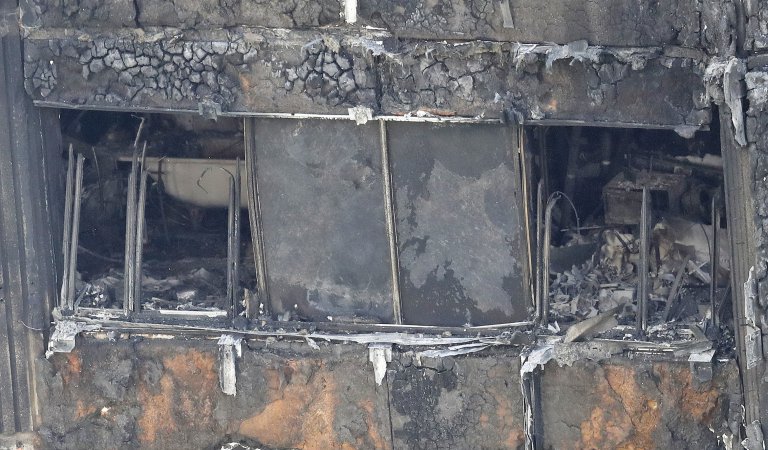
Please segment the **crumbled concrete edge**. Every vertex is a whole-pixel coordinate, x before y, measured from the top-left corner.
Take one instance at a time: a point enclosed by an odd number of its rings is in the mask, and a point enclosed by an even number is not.
[[[387,364],[392,361],[392,344],[377,343],[369,344],[369,360],[372,364],[374,369],[374,376],[376,383],[380,386],[386,374]]]
[[[365,125],[368,121],[373,120],[373,109],[365,106],[358,106],[347,109],[351,120],[355,121],[356,125]]]
[[[222,392],[227,395],[235,396],[237,391],[236,386],[237,377],[236,370],[236,359],[242,357],[242,337],[238,337],[231,335],[223,335],[218,339],[219,353],[219,379]]]
[[[48,342],[48,348],[45,354],[46,358],[50,358],[55,353],[70,353],[75,347],[76,337],[80,332],[97,330],[102,327],[97,324],[90,324],[82,322],[63,319],[64,320],[57,320],[54,326],[54,330]]]
[[[745,84],[746,70],[746,65],[743,60],[735,57],[712,57],[705,70],[704,79],[708,100],[720,105],[726,104],[729,108],[731,115],[731,123],[737,143],[742,147],[747,145],[746,132],[746,121],[743,101],[747,92]]]

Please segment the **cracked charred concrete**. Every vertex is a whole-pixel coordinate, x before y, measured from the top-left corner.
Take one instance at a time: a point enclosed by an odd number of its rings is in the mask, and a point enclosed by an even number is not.
[[[411,0],[396,2],[385,2],[374,0],[359,0],[361,20],[373,26],[384,28],[401,37],[428,39],[485,39],[503,41],[564,43],[583,39],[594,45],[627,46],[649,46],[674,45],[698,47],[700,39],[700,2],[680,0],[661,3],[650,1],[597,1],[541,2],[535,9],[522,0],[441,0],[430,2]]]
[[[84,35],[65,30],[32,31],[25,43],[26,90],[44,104],[71,104],[85,107],[172,109],[197,111],[202,103],[216,103],[223,113],[235,114],[239,112],[331,114],[346,115],[349,107],[363,106],[383,115],[424,114],[465,117],[546,119],[700,127],[710,120],[709,104],[703,102],[705,58],[702,52],[680,49],[616,49],[588,46],[585,40],[561,46],[487,42],[437,43],[395,39],[385,33],[350,35],[248,29],[195,33],[166,28],[147,33],[134,30]],[[643,96],[647,91],[662,91],[664,96]]]
[[[151,34],[133,31],[95,35],[84,41],[78,38],[40,41],[41,46],[30,46],[25,55],[28,90],[43,99],[86,105],[100,105],[112,107],[146,107],[197,110],[200,103],[214,103],[224,112],[258,110],[270,112],[315,110],[345,112],[347,107],[357,105],[374,106],[376,78],[370,74],[373,55],[356,48],[350,43],[344,46],[338,41],[306,35],[307,41],[298,42],[287,39],[282,32],[234,30],[196,37],[191,32],[183,33],[176,29],[164,29]],[[61,84],[60,70],[77,71],[80,76],[73,80],[66,76],[68,88]],[[60,93],[71,88],[70,95]]]

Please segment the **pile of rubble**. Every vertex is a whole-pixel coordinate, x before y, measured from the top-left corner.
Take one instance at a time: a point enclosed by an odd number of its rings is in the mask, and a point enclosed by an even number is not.
[[[146,267],[142,279],[142,310],[216,311],[225,310],[226,287],[223,282],[224,278],[223,274],[217,274],[222,268],[213,267],[210,260],[190,261],[183,261],[176,267]],[[124,278],[122,272],[112,268],[106,273],[87,282],[79,281],[77,286],[78,298],[78,306],[111,309],[122,309],[124,286]],[[190,268],[196,261],[198,267]]]
[[[631,323],[635,316],[640,269],[639,237],[626,231],[629,227],[601,228],[589,236],[577,236],[570,245],[553,250],[553,264],[550,269],[550,307],[552,319],[561,323],[572,323],[594,317],[601,313],[615,310],[619,311],[619,322]],[[660,324],[670,321],[700,320],[711,316],[709,309],[709,285],[712,275],[710,264],[710,248],[713,237],[713,226],[673,217],[660,220],[653,228],[649,261],[649,317],[652,323]],[[726,229],[718,229],[719,262],[717,266],[718,295],[722,294],[729,276],[730,265]],[[591,247],[595,251],[579,262],[573,260],[574,255],[584,254],[583,249]],[[563,267],[563,261],[572,263],[568,269]],[[558,263],[562,270],[557,270]]]

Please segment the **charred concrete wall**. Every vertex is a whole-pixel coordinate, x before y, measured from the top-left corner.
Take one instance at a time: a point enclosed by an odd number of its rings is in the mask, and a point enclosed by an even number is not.
[[[126,337],[113,342],[82,337],[73,353],[54,355],[37,381],[46,406],[40,437],[48,448],[81,448],[83,441],[106,448],[213,448],[225,442],[241,441],[276,448],[335,449],[362,448],[523,448],[525,443],[523,400],[520,387],[520,352],[514,348],[491,350],[474,355],[440,358],[418,358],[414,351],[396,350],[381,385],[377,386],[367,347],[356,345],[327,345],[315,351],[303,343],[249,341],[238,363],[237,396],[224,395],[219,386],[219,358],[215,341],[167,342]],[[716,448],[719,434],[727,431],[740,404],[734,364],[716,364],[711,379],[698,381],[687,364],[667,361],[631,361],[622,358],[603,363],[581,362],[570,367],[551,362],[544,367],[541,378],[545,448]]]
[[[352,17],[344,0],[222,0],[218,2],[146,0],[31,0],[22,2],[23,62],[20,50],[6,45],[16,59],[0,70],[15,69],[14,99],[21,99],[22,86],[38,106],[196,112],[207,114],[348,114],[349,107],[368,107],[375,115],[489,118],[677,128],[684,135],[711,122],[712,100],[721,105],[727,126],[746,133],[744,142],[728,142],[749,157],[738,176],[750,183],[744,201],[755,246],[743,245],[754,274],[753,305],[763,307],[768,294],[768,191],[768,151],[765,83],[768,71],[758,58],[746,66],[747,99],[740,103],[723,87],[726,65],[712,65],[712,58],[762,51],[766,45],[766,8],[762,2],[721,1],[550,1],[533,8],[520,0],[359,1]],[[127,338],[112,341],[81,338],[74,353],[38,359],[42,345],[31,347],[29,355],[4,353],[2,359],[26,367],[25,359],[35,360],[37,386],[19,386],[15,392],[37,389],[38,420],[27,408],[7,408],[17,400],[1,389],[4,430],[24,431],[40,423],[40,438],[49,448],[80,448],[85,441],[96,447],[146,448],[213,447],[222,442],[241,439],[278,448],[517,448],[526,445],[519,348],[437,360],[418,360],[405,350],[396,350],[382,386],[377,386],[365,346],[329,345],[318,350],[281,342],[249,342],[237,366],[237,396],[223,395],[218,382],[218,349],[213,342]],[[714,448],[721,433],[733,432],[737,370],[733,364],[716,364],[711,380],[700,381],[686,363],[663,360],[630,360],[617,356],[607,362],[579,362],[568,368],[549,362],[540,376],[544,446],[555,448]],[[37,283],[16,272],[14,284],[6,282],[11,317],[0,320],[13,335],[42,341],[42,313],[45,303],[26,288]],[[61,232],[49,223],[46,234],[3,228],[5,244],[17,257],[3,269],[30,263],[23,274],[56,271],[33,266]],[[16,198],[16,189],[31,184],[11,166],[18,154],[1,165],[3,201]],[[13,209],[2,208],[4,225],[17,214],[37,228],[40,211],[28,197]],[[746,395],[760,395],[761,365],[747,368]],[[21,126],[32,109],[28,101],[11,125]],[[750,326],[760,331],[767,321],[757,314]],[[757,408],[750,417],[768,417],[768,408]],[[16,27],[14,20],[0,22],[0,31]],[[37,135],[46,126],[39,122],[27,135]],[[32,144],[15,144],[7,148],[27,149]],[[40,242],[23,245],[31,235]],[[733,279],[747,280],[746,271]]]

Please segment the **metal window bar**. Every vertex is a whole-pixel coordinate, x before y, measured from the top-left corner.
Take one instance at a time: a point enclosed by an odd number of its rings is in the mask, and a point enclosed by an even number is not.
[[[543,238],[544,222],[543,218],[544,210],[544,181],[540,180],[537,187],[536,220],[536,257],[535,284],[536,315],[538,321],[542,320],[544,316],[543,305],[543,287],[546,280],[542,277],[543,257]]]
[[[133,309],[132,303],[134,295],[134,276],[133,278],[135,263],[135,241],[136,211],[137,195],[136,188],[138,173],[138,154],[135,148],[132,158],[131,169],[128,177],[127,188],[126,224],[125,239],[124,266],[124,297],[123,308],[125,314],[129,314]]]
[[[710,269],[711,273],[710,280],[710,311],[713,328],[716,329],[719,325],[719,320],[717,312],[716,290],[717,288],[719,262],[718,235],[718,231],[720,227],[719,195],[712,196],[711,211],[711,218],[712,234],[710,256]]]
[[[134,245],[135,247],[135,263],[133,276],[134,278],[134,294],[132,304],[132,312],[141,311],[143,273],[142,275],[143,251],[143,246],[145,231],[145,213],[147,190],[147,182],[148,172],[145,165],[146,140],[143,145],[140,169],[138,199],[136,215],[136,233]]]
[[[67,300],[69,279],[69,263],[71,239],[72,215],[74,168],[75,161],[72,144],[70,144],[68,151],[68,158],[65,191],[65,209],[64,213],[62,257],[63,265],[63,270],[62,283],[59,301],[59,306],[64,308],[68,306]]]
[[[238,300],[240,296],[240,276],[239,267],[241,238],[240,237],[240,214],[241,192],[240,159],[238,157],[236,161],[235,173],[230,175],[228,214],[228,241],[227,264],[227,299],[231,312],[231,317],[233,321],[239,315]]]
[[[638,294],[637,331],[641,336],[645,334],[648,326],[648,287],[649,279],[648,262],[650,225],[651,217],[649,192],[647,187],[643,187],[640,226],[640,256],[639,279]]]
[[[254,118],[244,119],[245,153],[248,209],[252,244],[257,280],[257,289],[258,305],[250,303],[245,315],[250,319],[263,315],[269,318],[271,311],[269,288],[267,282],[268,277],[263,238],[263,230],[257,178],[257,167],[255,134],[253,124]]]
[[[546,208],[543,234],[542,253],[542,265],[540,270],[541,296],[539,300],[540,304],[539,308],[541,312],[540,320],[540,324],[545,327],[549,324],[549,297],[550,289],[549,276],[550,260],[551,240],[552,216],[554,208],[560,198],[560,194],[556,194],[548,200]]]
[[[380,120],[379,125],[380,132],[382,175],[385,205],[386,230],[388,239],[390,256],[390,265],[392,288],[393,312],[395,323],[399,325],[403,324],[403,317],[402,313],[399,276],[399,267],[397,243],[396,226],[394,203],[394,195],[392,184],[386,121]]]
[[[84,163],[84,158],[82,154],[77,154],[74,175],[72,168],[74,158],[72,146],[70,146],[69,155],[65,204],[65,231],[63,248],[64,260],[64,274],[62,282],[60,305],[66,310],[75,310],[75,287],[77,268],[77,256],[79,241],[79,232]]]
[[[128,180],[127,195],[125,245],[124,284],[124,313],[128,314],[141,310],[141,286],[142,280],[141,267],[143,254],[144,222],[148,171],[145,166],[146,142],[145,140],[140,157],[137,146],[135,146]]]

